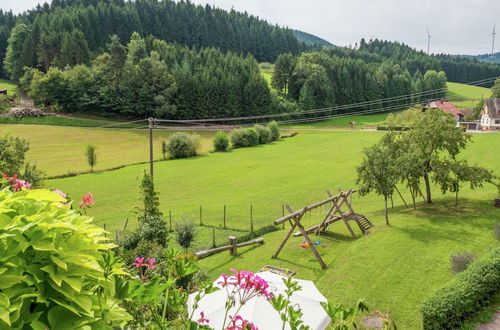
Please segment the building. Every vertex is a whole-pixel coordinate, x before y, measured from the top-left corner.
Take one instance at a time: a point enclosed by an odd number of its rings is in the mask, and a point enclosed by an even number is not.
[[[468,110],[460,109],[451,103],[445,100],[440,100],[442,101],[435,101],[431,102],[428,106],[428,108],[435,109],[440,109],[444,112],[453,115],[458,122],[460,122],[464,121],[465,116],[472,114],[472,111]]]
[[[500,98],[486,99],[481,112],[481,129],[489,131],[494,130],[500,130]]]

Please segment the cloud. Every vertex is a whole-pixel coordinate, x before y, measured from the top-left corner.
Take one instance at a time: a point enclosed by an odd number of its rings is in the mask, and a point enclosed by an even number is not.
[[[191,0],[195,3],[204,5],[208,3],[228,10],[232,8],[239,11],[245,11],[273,23],[315,34],[335,44],[342,45],[354,44],[362,38],[375,38],[400,41],[418,49],[426,49],[427,45],[426,27],[428,26],[431,34],[431,51],[436,53],[471,54],[488,53],[491,49],[491,30],[496,19],[500,27],[500,1],[495,0],[352,0]],[[35,6],[40,1],[34,0],[2,0],[1,8],[21,12]]]

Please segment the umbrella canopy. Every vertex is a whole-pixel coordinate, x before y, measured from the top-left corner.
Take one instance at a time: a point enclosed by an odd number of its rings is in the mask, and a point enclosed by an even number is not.
[[[319,291],[312,281],[296,279],[294,279],[303,289],[294,293],[290,299],[292,304],[297,304],[301,307],[303,314],[302,319],[304,324],[314,329],[322,330],[326,328],[331,321],[319,302],[326,302],[327,300]],[[238,314],[248,321],[252,322],[261,330],[282,328],[282,321],[279,314],[265,298],[260,295],[249,300],[240,310]],[[204,296],[199,302],[198,306],[193,315],[193,321],[199,319],[200,314],[203,310],[205,316],[209,321],[208,326],[217,330],[222,328],[226,311],[225,304],[228,297],[225,288]],[[279,275],[269,272],[264,272],[256,274],[269,284],[269,292],[276,296],[280,294],[285,294],[286,287],[283,282],[283,277]],[[188,305],[189,313],[191,313],[196,293],[189,295]],[[228,315],[234,315],[240,303],[236,303],[236,305],[230,309]],[[214,282],[214,286],[221,287],[217,282],[222,281],[222,276]],[[291,329],[288,325],[284,329]]]

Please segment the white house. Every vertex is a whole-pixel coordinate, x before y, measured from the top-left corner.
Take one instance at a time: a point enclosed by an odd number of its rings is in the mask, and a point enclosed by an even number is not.
[[[486,100],[483,107],[481,111],[481,129],[490,131],[493,130],[500,130],[500,98],[494,98]]]

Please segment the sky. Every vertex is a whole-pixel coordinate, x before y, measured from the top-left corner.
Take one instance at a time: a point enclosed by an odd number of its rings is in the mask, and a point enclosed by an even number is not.
[[[203,5],[207,3],[225,9],[233,8],[238,11],[244,11],[273,23],[314,34],[340,46],[354,45],[362,38],[368,39],[372,38],[403,42],[415,48],[427,50],[427,27],[431,36],[430,53],[470,54],[483,54],[491,52],[493,24],[497,23],[498,31],[495,52],[500,51],[500,0],[340,0],[191,0],[192,2]],[[35,6],[40,0],[0,0],[0,8],[10,10],[18,13]]]

